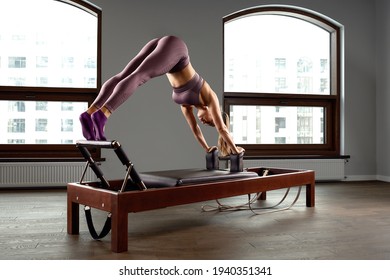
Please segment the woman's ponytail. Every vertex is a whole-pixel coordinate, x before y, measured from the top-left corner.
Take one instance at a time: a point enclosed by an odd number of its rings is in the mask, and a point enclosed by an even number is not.
[[[227,156],[231,153],[230,152],[229,148],[227,144],[221,136],[219,134],[218,143],[218,149],[220,153],[221,156]],[[230,119],[227,113],[223,112],[222,113],[222,117],[223,121],[229,131],[230,122]]]

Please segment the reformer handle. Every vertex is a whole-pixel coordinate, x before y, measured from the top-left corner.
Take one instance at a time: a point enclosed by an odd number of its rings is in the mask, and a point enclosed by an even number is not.
[[[207,152],[206,155],[206,169],[209,170],[215,170],[219,169],[219,164],[218,149],[215,149],[210,152]]]
[[[219,157],[220,160],[229,160],[230,162],[230,172],[242,172],[244,168],[243,163],[244,152],[242,152],[238,154],[230,154],[229,156]]]
[[[242,152],[238,154],[231,154],[230,157],[230,172],[242,172],[243,170],[243,160],[244,152]]]

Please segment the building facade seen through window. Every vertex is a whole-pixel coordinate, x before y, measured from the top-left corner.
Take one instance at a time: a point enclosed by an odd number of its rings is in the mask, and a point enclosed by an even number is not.
[[[339,149],[340,71],[339,60],[340,46],[339,27],[314,13],[293,7],[269,6],[260,6],[237,12],[224,18],[224,109],[230,115],[230,129],[235,142],[245,148],[248,155],[317,154],[339,154]]]
[[[86,111],[87,105],[85,102],[46,102],[42,101],[38,102],[32,101],[0,101],[0,108],[3,120],[0,124],[0,144],[74,144],[76,140],[83,139],[81,131],[80,123],[78,119],[78,112]]]
[[[66,144],[74,144],[78,140],[83,138],[78,116],[87,109],[89,103],[96,94],[100,83],[99,54],[99,30],[100,10],[83,1],[27,0],[16,0],[10,1],[0,0],[1,7],[0,12],[0,106],[3,120],[0,124],[0,144],[39,144],[46,150],[45,144],[61,145]],[[1,146],[9,157],[7,146]],[[25,151],[32,157],[30,150]],[[50,146],[57,150],[55,146]]]

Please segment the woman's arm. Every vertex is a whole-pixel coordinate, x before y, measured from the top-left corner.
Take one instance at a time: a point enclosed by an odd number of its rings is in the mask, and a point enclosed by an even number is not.
[[[197,123],[196,119],[193,112],[193,106],[190,106],[182,105],[181,108],[183,114],[195,137],[199,143],[205,150],[207,152],[211,149],[208,145],[198,124]]]
[[[219,105],[219,101],[217,96],[210,86],[205,82],[203,89],[202,96],[203,101],[208,107],[212,116],[214,123],[215,127],[219,134],[227,144],[229,148],[231,153],[236,154],[240,153],[244,151],[244,149],[236,146],[229,132],[227,127],[223,121],[221,113],[222,113]]]

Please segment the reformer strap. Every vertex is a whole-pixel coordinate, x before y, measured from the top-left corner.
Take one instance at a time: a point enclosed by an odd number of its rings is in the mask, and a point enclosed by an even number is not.
[[[227,211],[231,211],[250,210],[254,215],[258,215],[270,213],[287,210],[293,207],[297,201],[301,193],[302,186],[299,186],[297,193],[295,198],[291,204],[283,208],[275,208],[284,202],[286,198],[289,193],[291,188],[287,188],[286,192],[281,200],[276,204],[272,206],[260,207],[253,207],[252,205],[260,199],[261,193],[257,193],[252,199],[250,194],[248,194],[248,202],[246,203],[235,206],[226,205],[221,203],[217,198],[217,206],[212,206],[206,205],[202,206],[202,210],[206,212],[213,211],[220,211],[222,212]],[[262,176],[264,177],[269,174],[269,169],[264,169]],[[275,209],[262,212],[254,210],[265,210],[268,209]]]
[[[91,209],[89,206],[85,206],[84,208],[87,222],[88,228],[92,237],[96,240],[104,238],[110,231],[111,229],[111,214],[109,213],[107,217],[106,221],[100,234],[97,233],[93,224],[92,218]]]

